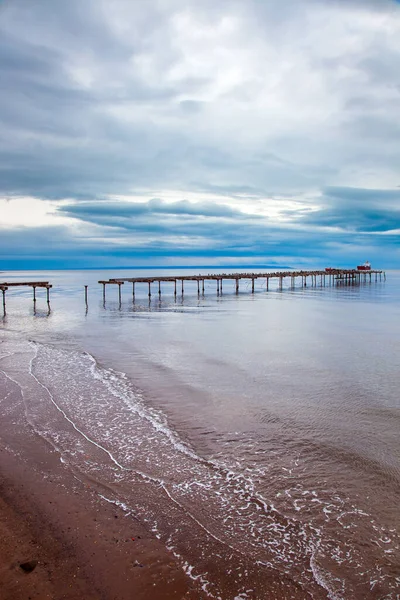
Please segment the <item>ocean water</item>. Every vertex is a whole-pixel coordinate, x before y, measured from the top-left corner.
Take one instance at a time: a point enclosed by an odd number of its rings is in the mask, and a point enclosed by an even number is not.
[[[7,291],[7,315],[0,322],[0,375],[18,385],[24,396],[26,420],[58,453],[66,468],[96,488],[101,500],[119,505],[130,518],[140,518],[163,541],[196,583],[202,597],[228,599],[305,598],[357,599],[400,599],[400,534],[399,527],[400,455],[400,272],[387,271],[387,279],[352,285],[290,287],[290,277],[280,291],[276,280],[266,292],[264,280],[257,280],[255,294],[244,281],[237,296],[232,282],[224,282],[223,293],[217,296],[215,282],[207,282],[204,295],[197,296],[197,284],[185,282],[185,295],[173,296],[173,283],[163,284],[161,298],[155,284],[150,301],[146,284],[137,284],[134,300],[130,283],[123,286],[121,304],[116,286],[107,288],[105,304],[98,280],[116,277],[168,275],[192,271],[112,271],[17,272],[0,274],[0,280],[49,280],[53,285],[49,311],[44,290],[38,290],[35,308],[28,288]],[[281,587],[272,590],[267,576],[271,571],[280,577]],[[89,301],[85,307],[83,285],[88,285]]]

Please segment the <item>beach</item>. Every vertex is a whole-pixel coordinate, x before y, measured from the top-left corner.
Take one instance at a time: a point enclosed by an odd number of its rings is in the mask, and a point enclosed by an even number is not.
[[[138,520],[125,518],[125,513],[115,505],[100,501],[87,482],[83,482],[63,467],[58,456],[50,446],[27,427],[17,427],[23,408],[16,392],[4,378],[1,382],[1,398],[7,397],[7,408],[2,404],[0,459],[0,578],[1,597],[5,600],[55,598],[77,599],[120,598],[195,598],[199,597],[180,567],[159,541]]]
[[[175,598],[236,600],[330,598],[346,600],[396,598],[398,586],[399,546],[397,504],[399,484],[397,333],[396,326],[398,280],[395,273],[390,283],[342,289],[256,290],[254,297],[244,292],[238,297],[228,289],[218,299],[207,290],[204,300],[189,292],[176,302],[169,298],[151,302],[139,290],[135,304],[125,297],[121,306],[111,296],[103,306],[100,289],[90,285],[88,312],[71,280],[95,278],[98,273],[58,274],[49,316],[40,303],[33,315],[27,295],[15,293],[10,299],[0,338],[1,482],[1,582],[6,598]],[[28,573],[20,565],[27,563],[34,568]]]

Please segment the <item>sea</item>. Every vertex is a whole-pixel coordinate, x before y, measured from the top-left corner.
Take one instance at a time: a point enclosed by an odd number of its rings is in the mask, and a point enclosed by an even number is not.
[[[222,293],[217,294],[216,281],[206,281],[204,295],[195,282],[185,282],[184,295],[179,284],[175,298],[173,283],[153,284],[150,299],[147,284],[123,285],[120,300],[117,286],[107,286],[105,302],[100,281],[108,278],[186,275],[221,271],[194,267],[190,269],[148,269],[2,272],[0,281],[48,281],[52,284],[48,306],[45,290],[38,288],[34,305],[31,288],[10,288],[6,294],[6,315],[0,319],[0,372],[20,386],[25,401],[25,417],[35,432],[49,442],[65,466],[95,487],[100,501],[115,504],[130,518],[139,519],[161,540],[195,584],[203,598],[245,600],[271,598],[268,576],[272,572],[283,581],[277,598],[305,598],[341,600],[400,599],[400,271],[387,271],[385,277],[350,284],[322,282],[305,286],[286,277],[281,290],[278,280],[257,279],[253,294],[250,281],[241,281],[238,295],[233,280],[224,280]],[[87,284],[88,304],[83,289]]]

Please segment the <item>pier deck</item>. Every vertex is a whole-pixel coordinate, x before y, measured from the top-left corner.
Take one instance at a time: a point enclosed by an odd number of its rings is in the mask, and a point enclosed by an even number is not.
[[[36,288],[45,288],[47,291],[47,303],[50,304],[50,298],[49,293],[52,286],[48,281],[23,281],[21,282],[0,282],[0,291],[2,292],[3,310],[4,316],[6,313],[6,291],[10,288],[26,286],[33,288],[33,300],[36,304]]]
[[[161,283],[174,283],[174,295],[177,296],[177,286],[180,282],[181,294],[184,295],[184,282],[197,281],[197,293],[205,294],[205,281],[216,281],[216,288],[217,294],[221,294],[224,280],[235,282],[235,293],[239,293],[240,281],[245,280],[251,282],[251,293],[255,292],[255,282],[260,279],[265,281],[266,290],[269,290],[270,279],[277,279],[281,290],[284,280],[290,278],[292,287],[295,287],[296,280],[301,280],[301,285],[306,287],[308,279],[312,286],[316,286],[319,278],[321,286],[341,283],[350,284],[372,281],[372,276],[375,275],[375,281],[387,277],[383,270],[375,270],[363,271],[355,269],[332,269],[328,270],[262,272],[230,273],[166,276],[113,278],[106,280],[99,280],[99,284],[103,285],[103,298],[105,302],[106,285],[118,285],[119,297],[121,301],[121,286],[127,283],[132,283],[132,295],[135,296],[135,284],[144,283],[148,285],[148,297],[152,296],[151,284],[158,284],[158,293],[161,297]]]

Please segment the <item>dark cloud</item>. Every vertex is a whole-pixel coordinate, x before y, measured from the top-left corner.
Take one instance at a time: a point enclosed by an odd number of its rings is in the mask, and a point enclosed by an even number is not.
[[[155,198],[145,202],[126,202],[118,201],[112,202],[108,201],[100,202],[81,202],[78,204],[71,204],[60,206],[57,211],[65,213],[69,216],[78,218],[84,220],[88,218],[105,217],[116,218],[120,217],[127,218],[143,215],[148,216],[154,214],[176,215],[225,218],[234,217],[239,218],[245,216],[242,212],[225,205],[205,203],[195,203],[185,200],[174,202],[166,202],[160,199]]]
[[[331,187],[324,188],[325,195],[331,198],[335,198],[349,202],[360,202],[364,204],[374,204],[384,202],[398,202],[398,208],[400,209],[400,189],[373,189],[349,187]]]
[[[360,183],[366,175],[375,187],[393,187],[400,160],[399,4],[391,0],[286,0],[227,0],[215,1],[151,0],[147,2],[80,0],[56,3],[52,0],[5,0],[0,7],[0,195],[33,197],[45,200],[69,199],[69,203],[58,207],[57,216],[73,217],[79,226],[90,228],[87,244],[67,229],[49,229],[49,240],[64,256],[117,257],[122,253],[154,256],[205,255],[226,256],[276,255],[285,251],[314,258],[327,252],[329,242],[347,249],[356,242],[355,231],[374,248],[390,244],[382,234],[399,228],[399,197],[394,190],[333,187],[339,181]],[[41,256],[40,232],[11,230],[11,238],[3,229],[0,243],[5,253]],[[280,197],[296,206],[281,213],[288,221],[246,216],[232,204],[239,199],[249,205],[249,213]],[[110,198],[124,195],[141,196],[146,202],[113,202]],[[213,197],[212,201],[189,202],[178,199],[195,195]],[[95,228],[104,240],[89,240]],[[120,235],[121,249],[115,248],[111,239]],[[168,196],[174,203],[150,198]]]
[[[320,209],[310,212],[303,212],[300,216],[302,222],[320,227],[322,226],[339,228],[345,231],[352,231],[373,233],[390,232],[400,230],[400,189],[385,190],[339,187],[325,188],[325,194],[321,201]]]
[[[400,258],[398,246],[392,236],[381,236],[379,241],[365,234],[338,235],[334,243],[325,235],[309,232],[297,232],[288,236],[288,232],[265,228],[263,232],[251,230],[243,231],[235,242],[226,230],[205,246],[199,241],[188,244],[182,241],[161,237],[157,239],[127,237],[115,245],[106,239],[100,243],[94,238],[78,239],[71,237],[71,232],[65,228],[43,228],[35,231],[28,229],[22,231],[10,230],[5,238],[0,238],[0,250],[4,257],[4,248],[11,249],[2,263],[3,269],[24,268],[34,268],[40,265],[44,268],[58,268],[136,266],[158,264],[162,264],[166,256],[177,264],[184,264],[185,259],[190,259],[195,264],[209,264],[213,258],[222,264],[237,263],[246,258],[248,264],[271,262],[282,264],[289,264],[293,267],[304,264],[304,256],[308,262],[321,267],[333,264],[352,267],[367,256],[372,263],[387,268],[394,267]]]

